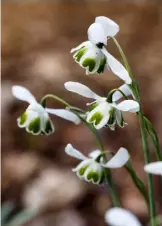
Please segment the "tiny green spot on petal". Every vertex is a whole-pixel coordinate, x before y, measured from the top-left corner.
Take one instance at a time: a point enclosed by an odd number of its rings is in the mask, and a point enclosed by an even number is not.
[[[99,112],[96,112],[96,114],[95,112],[89,120],[89,122],[94,123],[96,125],[98,125],[101,121],[103,119],[103,115]]]
[[[84,166],[78,171],[79,176],[83,176],[85,172],[86,168],[87,170],[88,165]]]
[[[89,180],[93,180],[94,183],[97,183],[99,180],[99,174],[97,172],[91,171],[90,171],[87,176],[88,181]]]
[[[82,62],[82,66],[86,68],[87,66],[89,70],[89,72],[92,72],[94,69],[96,65],[96,60],[93,58],[87,58]]]
[[[105,66],[106,62],[106,58],[104,57],[103,57],[100,62],[100,65],[97,71],[98,74],[105,72],[104,71]]]
[[[26,121],[28,116],[26,112],[24,112],[19,118],[19,124],[22,126]]]
[[[47,120],[46,123],[45,128],[45,132],[46,134],[50,134],[53,133],[54,130],[51,120]]]
[[[40,127],[41,129],[40,124],[40,118],[38,117],[36,118],[34,118],[30,123],[28,127],[28,130],[34,134],[38,134],[40,131]]]
[[[87,49],[84,47],[80,49],[74,56],[74,58],[75,58],[77,62],[79,62],[81,58],[85,53]]]

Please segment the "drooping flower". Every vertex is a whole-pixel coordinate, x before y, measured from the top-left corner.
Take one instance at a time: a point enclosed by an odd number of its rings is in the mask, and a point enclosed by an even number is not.
[[[105,220],[108,225],[115,226],[142,226],[137,217],[128,210],[127,210],[119,207],[116,207],[112,208],[105,213]]]
[[[157,175],[161,175],[162,177],[162,161],[156,161],[158,162],[153,162],[148,164],[144,166],[144,170],[148,173],[149,173]]]
[[[91,24],[89,28],[88,29],[88,40],[90,41],[86,41],[71,50],[71,53],[74,53],[73,58],[74,56],[75,61],[82,67],[86,69],[86,74],[92,74],[97,73],[99,74],[104,72],[105,66],[126,83],[130,84],[133,82],[124,66],[117,60],[105,49],[104,45],[107,45],[107,40],[109,37],[113,37],[118,33],[119,29],[119,27],[115,22],[108,18],[103,16],[100,16],[95,18],[95,23]]]
[[[54,131],[54,126],[50,118],[48,113],[56,115],[67,120],[71,121],[76,124],[80,124],[80,119],[73,113],[67,110],[63,109],[55,109],[45,108],[40,104],[39,104],[29,90],[24,87],[20,86],[13,86],[12,88],[12,92],[15,97],[20,100],[25,101],[29,103],[29,105],[25,112],[17,119],[18,125],[21,128],[26,128],[26,131],[33,134],[34,135],[42,134],[49,135],[53,133]]]
[[[88,156],[88,157],[85,156],[80,152],[74,148],[73,147],[71,144],[68,144],[65,148],[65,152],[69,155],[82,161],[79,163],[77,167],[72,170],[73,172],[77,172],[76,173],[79,178],[95,184],[100,184],[105,182],[104,172],[104,168],[120,168],[126,164],[129,158],[129,156],[128,151],[124,148],[120,148],[116,154],[106,163],[104,163],[103,158],[103,153],[99,150],[92,151]]]
[[[124,127],[124,122],[122,114],[122,110],[124,113],[125,111],[132,112],[134,113],[139,111],[139,103],[133,100],[123,100],[122,102],[118,103],[114,102],[110,103],[107,102],[107,98],[99,96],[86,86],[82,84],[77,82],[73,82],[69,81],[64,84],[66,89],[69,91],[73,92],[88,98],[94,99],[96,100],[91,103],[86,104],[90,106],[87,115],[86,119],[88,123],[92,123],[96,129],[100,129],[105,126],[107,126],[111,129],[113,130],[115,129],[115,125],[117,125],[120,127]]]

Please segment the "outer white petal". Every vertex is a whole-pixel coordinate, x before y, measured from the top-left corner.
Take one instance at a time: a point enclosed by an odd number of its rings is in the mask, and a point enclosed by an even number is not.
[[[97,44],[102,43],[106,45],[107,45],[107,36],[102,25],[99,23],[93,23],[93,25],[92,23],[88,29],[88,36],[89,42],[90,40],[93,44]]]
[[[98,99],[102,98],[102,97],[93,92],[93,91],[86,86],[82,84],[77,82],[73,82],[69,81],[70,82],[66,82],[64,85],[67,90],[78,94],[85,97],[94,99]]]
[[[130,87],[126,84],[123,85],[118,88],[118,89],[122,91],[126,96],[132,95],[132,92]],[[117,101],[122,98],[123,98],[123,94],[122,96],[121,92],[117,91],[113,94],[112,100],[113,102]]]
[[[142,226],[140,222],[139,221],[136,216],[129,211],[128,210],[117,207],[115,207],[109,210],[105,213],[105,219],[106,223],[111,225],[112,226]]]
[[[75,48],[72,48],[70,52],[72,53],[79,50],[83,47],[87,46],[87,45],[91,43],[88,41],[86,41],[80,44],[80,45]]]
[[[107,102],[102,103],[100,104],[89,113],[88,114],[87,118],[87,122],[89,122],[89,124],[92,117],[95,113],[100,112],[103,117],[99,124],[95,125],[94,123],[94,125],[96,129],[100,129],[104,127],[107,123],[109,119],[110,115],[109,112],[111,109],[111,108]],[[91,123],[93,123],[92,121]]]
[[[36,100],[34,96],[33,96],[29,90],[22,86],[13,86],[12,89],[12,93],[17,99],[28,102],[30,105],[32,102],[36,102]]]
[[[95,159],[101,154],[101,151],[99,150],[95,150],[88,154],[88,155],[90,158]]]
[[[126,111],[131,112],[135,113],[133,112],[138,112],[140,108],[139,103],[137,101],[131,100],[125,100],[115,106],[114,107],[121,111]]]
[[[129,154],[127,150],[127,149],[121,147],[118,151],[106,164],[103,164],[101,165],[107,168],[120,168],[126,164],[129,158]]]
[[[65,148],[65,150],[66,154],[67,154],[72,157],[76,158],[80,160],[85,160],[88,158],[86,157],[80,152],[76,149],[72,147],[74,146],[70,145],[72,144],[68,144]]]
[[[154,174],[157,175],[162,175],[162,161],[158,161],[156,162],[155,162],[145,165],[144,170],[148,173]]]
[[[117,24],[112,20],[104,16],[98,16],[100,17],[96,17],[95,22],[100,23],[104,28],[105,32],[107,36],[108,37],[112,37],[116,35],[119,31],[119,25]]]
[[[127,71],[124,66],[109,53],[108,54],[107,50],[103,47],[101,50],[106,57],[107,58],[107,62],[108,66],[112,72],[125,82],[125,83],[130,84],[132,83],[132,80],[129,75]]]
[[[62,109],[55,109],[45,108],[45,109],[48,113],[56,115],[62,118],[70,121],[76,124],[77,125],[81,122],[80,118],[76,115],[68,110]]]

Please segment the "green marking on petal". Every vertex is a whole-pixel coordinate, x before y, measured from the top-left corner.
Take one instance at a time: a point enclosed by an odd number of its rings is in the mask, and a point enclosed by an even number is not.
[[[99,74],[104,72],[104,70],[106,63],[106,59],[107,58],[103,57],[100,62],[100,65],[97,71],[98,75]]]
[[[28,115],[25,111],[19,118],[19,123],[21,126],[26,122]]]
[[[54,130],[53,127],[51,120],[47,120],[46,122],[45,129],[45,133],[49,134],[53,133]]]
[[[36,134],[42,131],[39,130],[41,129],[40,122],[40,118],[38,117],[36,118],[34,118],[30,123],[28,127],[29,131],[33,133],[34,134]]]
[[[85,53],[87,49],[84,47],[80,49],[74,56],[74,58],[75,58],[77,62],[79,62],[81,58]]]
[[[94,69],[96,65],[96,60],[93,58],[87,58],[83,61],[82,66],[84,67],[88,67],[89,68],[89,72],[92,72]]]
[[[99,105],[98,103],[95,103],[91,105],[90,106],[88,110],[90,112],[91,111]]]
[[[95,112],[89,120],[89,122],[94,123],[96,125],[98,125],[101,121],[103,119],[103,115],[99,112],[96,112],[96,114]]]
[[[93,180],[94,183],[97,183],[99,180],[99,174],[97,172],[91,171],[90,171],[87,176],[88,181],[89,180]]]
[[[115,119],[115,109],[113,109],[108,112],[110,116],[109,118],[108,125],[112,125],[114,123]]]
[[[83,176],[85,172],[86,168],[87,170],[88,165],[81,167],[81,170],[80,168],[78,172],[79,176]]]

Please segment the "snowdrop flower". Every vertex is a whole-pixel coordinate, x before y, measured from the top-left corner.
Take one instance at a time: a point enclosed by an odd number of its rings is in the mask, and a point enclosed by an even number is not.
[[[21,128],[26,128],[26,131],[33,134],[34,135],[42,134],[49,135],[53,133],[54,131],[54,126],[52,122],[49,117],[48,113],[50,113],[58,116],[67,120],[71,121],[76,124],[80,124],[80,120],[76,115],[69,111],[64,109],[55,109],[45,108],[40,104],[36,101],[35,97],[31,94],[29,90],[24,87],[20,86],[13,86],[12,88],[12,92],[15,97],[20,100],[25,101],[29,103],[29,105],[25,112],[17,119],[18,125]]]
[[[140,222],[139,221],[136,216],[129,211],[125,209],[117,207],[113,207],[115,208],[112,208],[105,213],[105,219],[106,223],[112,226],[142,226]]]
[[[150,163],[144,166],[144,170],[148,173],[149,173],[157,175],[161,175],[162,177],[162,161],[158,161],[156,162]]]
[[[133,82],[124,66],[117,60],[105,49],[104,45],[107,45],[107,39],[110,37],[114,37],[118,32],[119,31],[119,27],[115,22],[108,18],[103,16],[100,16],[95,18],[95,23],[91,24],[89,28],[88,29],[88,41],[86,41],[71,50],[71,53],[74,53],[73,57],[78,64],[82,67],[86,69],[86,74],[103,73],[106,65],[115,75],[116,75],[126,83],[130,84]]]
[[[64,84],[66,89],[69,91],[73,92],[88,98],[94,99],[96,100],[91,103],[86,104],[90,106],[90,107],[87,113],[87,117],[86,118],[87,122],[92,123],[96,129],[100,129],[104,127],[105,126],[107,126],[114,131],[116,123],[119,127],[124,127],[124,122],[122,114],[122,110],[124,113],[125,111],[132,112],[138,112],[139,110],[139,103],[133,100],[124,100],[121,102],[117,104],[115,102],[109,103],[107,102],[107,98],[99,96],[86,86],[82,84],[77,82],[73,82],[69,81]]]
[[[81,162],[76,168],[75,168],[71,171],[76,172],[76,173],[79,178],[95,184],[99,184],[104,183],[105,179],[104,174],[104,168],[120,168],[125,165],[129,158],[129,156],[128,151],[124,148],[120,148],[116,154],[106,163],[104,165],[103,159],[103,155],[101,151],[100,150],[96,150],[92,152],[88,155],[88,157],[85,156],[80,152],[74,148],[73,147],[71,144],[68,144],[65,148],[65,152],[69,155],[82,161]]]

